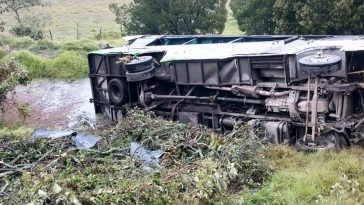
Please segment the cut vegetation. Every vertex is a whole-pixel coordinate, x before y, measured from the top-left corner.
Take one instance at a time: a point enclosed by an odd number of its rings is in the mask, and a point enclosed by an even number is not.
[[[77,204],[222,204],[290,204],[294,205],[325,204],[364,204],[364,150],[355,148],[338,152],[328,151],[317,153],[300,153],[289,147],[268,145],[261,139],[249,138],[249,128],[244,126],[237,128],[230,133],[218,134],[204,127],[180,124],[155,117],[153,113],[146,114],[139,110],[130,110],[128,116],[114,127],[92,133],[103,137],[94,149],[89,150],[77,149],[71,139],[53,140],[31,138],[33,129],[22,127],[6,127],[0,118],[0,204]],[[84,78],[88,76],[87,52],[98,49],[98,43],[105,42],[114,47],[124,45],[120,33],[120,27],[115,21],[115,16],[109,9],[109,3],[128,3],[132,0],[47,0],[45,7],[32,7],[26,15],[35,13],[48,19],[43,40],[34,40],[29,37],[15,37],[7,33],[0,35],[0,110],[5,111],[1,104],[5,99],[6,93],[13,90],[16,85],[28,83],[28,75],[32,78],[71,79]],[[164,154],[157,164],[147,165],[129,154],[131,142],[138,142],[149,151],[162,150]],[[242,34],[229,8],[223,34]],[[7,31],[16,24],[15,18],[7,13],[2,13],[1,17],[6,23],[5,27]]]
[[[99,133],[102,137],[95,150],[82,150],[75,148],[71,140],[50,140],[29,138],[31,130],[22,128],[13,130],[5,129],[0,130],[0,148],[5,151],[0,153],[0,185],[2,197],[0,203],[11,204],[23,204],[27,203],[40,204],[185,204],[332,204],[364,204],[364,179],[363,150],[355,149],[338,152],[327,152],[306,154],[297,152],[287,147],[270,147],[257,139],[247,138],[247,127],[241,127],[223,136],[202,127],[194,127],[163,120],[137,110],[130,112],[127,118],[110,131]],[[160,149],[164,151],[159,164],[147,166],[129,155],[130,142],[139,142],[146,148],[152,150]]]

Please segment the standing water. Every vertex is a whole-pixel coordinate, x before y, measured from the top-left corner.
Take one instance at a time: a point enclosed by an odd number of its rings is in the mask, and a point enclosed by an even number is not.
[[[89,79],[83,79],[81,80],[72,81],[52,80],[36,80],[25,86],[17,86],[15,95],[9,95],[5,105],[5,112],[1,117],[5,123],[16,124],[24,124],[33,127],[58,128],[62,129],[73,128],[80,126],[89,126],[94,127],[96,118],[94,111],[94,105],[89,102],[92,95]],[[25,106],[30,110],[29,116],[24,120],[22,120],[17,109],[20,106]]]

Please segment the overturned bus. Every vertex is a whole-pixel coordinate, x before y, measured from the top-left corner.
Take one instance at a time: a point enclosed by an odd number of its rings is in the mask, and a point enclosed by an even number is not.
[[[161,38],[186,38],[179,43],[154,45],[140,44],[95,51],[88,55],[93,98],[96,113],[103,114],[115,121],[121,120],[127,109],[137,106],[161,116],[185,123],[202,124],[222,132],[231,130],[237,125],[247,122],[261,136],[276,144],[294,144],[301,150],[315,150],[344,147],[361,142],[364,138],[364,36],[235,36],[223,41],[227,37],[211,36],[195,36],[167,37]],[[208,43],[186,43],[202,37]]]

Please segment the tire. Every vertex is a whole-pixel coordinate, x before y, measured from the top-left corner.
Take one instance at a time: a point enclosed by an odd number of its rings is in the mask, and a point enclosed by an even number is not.
[[[136,73],[131,73],[127,72],[126,75],[127,81],[132,82],[134,82],[146,80],[153,78],[155,75],[155,69],[156,68],[152,67],[150,69]]]
[[[322,52],[318,52],[317,54],[304,57],[299,60],[299,63],[301,67],[302,72],[307,74],[314,75],[318,75],[329,74],[340,70],[341,68],[341,63],[342,61],[340,57],[336,55],[324,54]]]
[[[112,104],[117,105],[121,105],[125,103],[125,96],[126,84],[124,80],[115,78],[110,81],[108,85],[109,97],[110,100]]]
[[[142,56],[140,57],[139,57],[126,64],[125,65],[126,71],[129,73],[137,73],[145,71],[151,69],[153,66],[154,68],[153,57],[151,56]]]
[[[321,151],[325,150],[334,149],[336,148],[336,144],[331,139],[324,137],[325,138],[318,139],[316,140],[318,144],[317,146],[311,146],[307,145],[303,142],[303,138],[298,139],[296,142],[295,147],[298,151],[307,152],[314,152]]]

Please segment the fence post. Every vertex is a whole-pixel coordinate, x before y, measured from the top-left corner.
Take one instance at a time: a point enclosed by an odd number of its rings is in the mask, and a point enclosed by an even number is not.
[[[52,43],[53,41],[53,36],[51,30],[49,28],[49,32]]]
[[[99,32],[99,38],[102,39],[102,27],[101,25]]]
[[[79,30],[79,23],[77,23],[76,33],[77,37],[78,40],[80,35]]]

